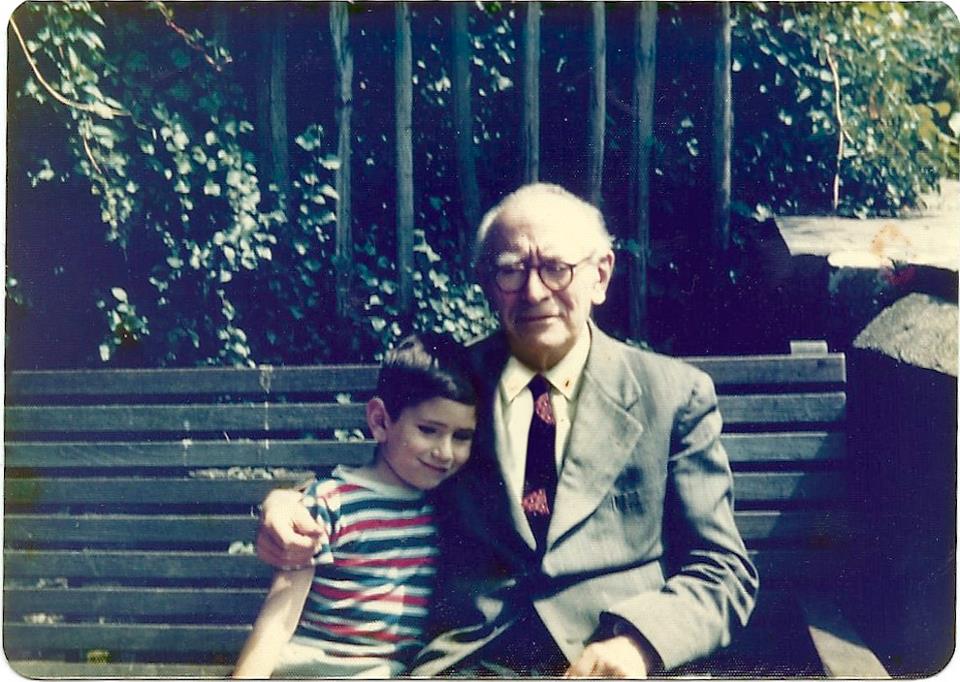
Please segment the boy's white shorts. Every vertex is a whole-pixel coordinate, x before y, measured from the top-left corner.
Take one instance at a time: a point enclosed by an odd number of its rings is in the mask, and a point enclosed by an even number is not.
[[[341,657],[328,655],[315,643],[307,638],[295,636],[282,648],[278,663],[271,677],[276,678],[324,677],[385,678],[395,677],[404,672],[405,666],[399,662],[377,657]]]

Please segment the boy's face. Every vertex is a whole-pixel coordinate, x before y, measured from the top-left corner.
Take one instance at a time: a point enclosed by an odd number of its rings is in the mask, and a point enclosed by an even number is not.
[[[475,407],[445,398],[437,397],[404,409],[392,420],[380,398],[373,398],[367,405],[367,419],[374,437],[380,446],[375,467],[384,479],[422,490],[433,489],[460,469],[468,460],[476,422]]]

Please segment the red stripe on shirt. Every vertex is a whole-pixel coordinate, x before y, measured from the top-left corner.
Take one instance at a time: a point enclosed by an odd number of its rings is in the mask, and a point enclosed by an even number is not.
[[[431,515],[422,515],[410,518],[390,519],[367,519],[358,521],[348,525],[342,525],[339,530],[338,535],[342,536],[352,532],[360,532],[371,529],[379,530],[405,528],[417,526],[429,525],[432,521]]]
[[[331,634],[343,637],[360,637],[368,639],[373,639],[386,642],[397,643],[412,640],[409,636],[402,635],[395,633],[382,630],[373,631],[350,625],[336,624],[310,618],[303,618],[313,626],[327,631]]]
[[[401,603],[416,606],[425,606],[429,603],[425,597],[406,594],[397,594],[389,593],[383,594],[365,593],[360,591],[342,590],[327,585],[315,584],[311,586],[311,591],[331,600],[348,599],[358,602],[372,602],[370,601]]]
[[[352,558],[344,558],[336,560],[336,565],[347,567],[389,567],[404,568],[420,566],[428,566],[434,564],[434,557],[410,557],[408,558],[374,559]]]

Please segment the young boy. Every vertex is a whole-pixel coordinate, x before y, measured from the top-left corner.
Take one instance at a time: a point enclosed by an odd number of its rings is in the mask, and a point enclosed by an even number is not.
[[[433,586],[437,548],[432,505],[426,493],[457,472],[468,459],[475,426],[475,393],[459,345],[439,335],[409,336],[387,354],[379,374],[376,396],[366,404],[366,421],[378,446],[373,464],[356,468],[338,466],[328,477],[314,482],[304,492],[302,502],[327,529],[327,536],[311,567],[278,572],[236,665],[233,677],[390,677],[402,673],[419,648]]]

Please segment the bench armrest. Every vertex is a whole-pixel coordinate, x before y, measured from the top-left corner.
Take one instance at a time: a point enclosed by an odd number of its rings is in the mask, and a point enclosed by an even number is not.
[[[825,672],[829,677],[871,679],[889,679],[890,675],[877,657],[866,645],[842,614],[837,604],[819,595],[805,594],[797,597],[811,639],[823,666]]]

